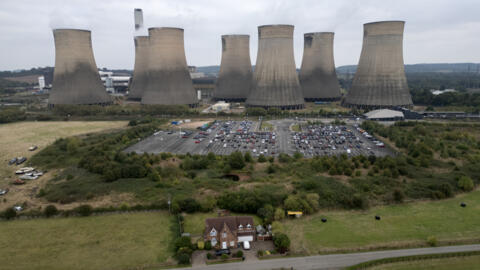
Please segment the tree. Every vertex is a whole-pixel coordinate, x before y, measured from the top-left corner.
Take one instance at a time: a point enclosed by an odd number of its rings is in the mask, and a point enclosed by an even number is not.
[[[275,246],[277,250],[281,253],[287,252],[290,246],[290,240],[287,235],[282,233],[279,233],[274,235],[273,240]]]
[[[263,207],[259,209],[258,208],[257,214],[262,218],[263,218],[265,224],[268,224],[272,222],[274,218],[274,208],[270,205],[268,204]]]
[[[314,211],[318,211],[320,207],[319,206],[319,198],[320,198],[318,194],[316,193],[311,193],[306,195],[306,200],[310,206],[313,210]]]
[[[258,162],[261,163],[263,163],[267,161],[267,160],[263,154],[260,154],[258,158]]]
[[[275,208],[274,219],[275,220],[281,220],[285,218],[285,211],[281,208],[277,208],[276,210]]]
[[[463,176],[459,178],[458,183],[457,183],[459,188],[463,189],[465,191],[469,191],[473,190],[474,186],[473,180],[469,177],[467,176]]]
[[[192,249],[192,247],[191,238],[187,236],[183,236],[177,239],[176,238],[175,245],[175,250],[177,251],[184,247],[188,247],[188,248]]]
[[[16,211],[11,207],[7,209],[4,212],[4,216],[7,220],[15,218],[17,215]]]
[[[179,265],[185,265],[190,264],[190,257],[189,255],[185,253],[182,253],[177,256],[177,260]]]
[[[395,189],[393,195],[395,202],[401,203],[401,201],[402,203],[405,197],[405,195],[401,189]]]
[[[210,241],[206,241],[205,244],[205,250],[211,250],[212,248],[211,242]]]
[[[245,161],[243,155],[238,150],[230,155],[228,159],[228,163],[232,169],[242,169],[245,165]]]
[[[297,196],[293,195],[289,195],[285,200],[284,202],[284,206],[286,210],[297,211],[301,210],[302,209],[302,205],[299,198]]]
[[[53,205],[48,205],[44,210],[44,214],[46,217],[50,217],[56,215],[58,212],[57,208]]]
[[[82,205],[80,206],[75,208],[75,212],[76,212],[81,216],[87,216],[91,215],[93,210],[91,206],[89,205]]]
[[[253,162],[253,159],[250,153],[251,152],[247,152],[244,154],[244,158],[245,162],[249,163]]]

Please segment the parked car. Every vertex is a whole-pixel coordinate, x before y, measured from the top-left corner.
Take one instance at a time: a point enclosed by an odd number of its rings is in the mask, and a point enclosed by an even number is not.
[[[15,164],[17,162],[17,158],[15,157],[16,158],[12,158],[9,162],[8,164],[11,165]]]
[[[13,209],[18,212],[23,210],[23,207],[21,206],[14,206]]]
[[[18,179],[17,179],[13,181],[13,184],[16,185],[21,185],[25,184],[25,181]]]
[[[31,151],[34,151],[39,147],[35,145],[35,146],[28,147],[30,148],[27,150]]]
[[[8,188],[6,189],[0,189],[0,195],[6,195],[4,194],[8,193],[9,189]]]
[[[18,159],[17,157],[16,165],[19,165],[25,162],[27,159],[26,157],[19,157]]]
[[[250,243],[248,241],[244,241],[243,243],[243,247],[245,250],[249,250],[250,248]]]
[[[219,249],[221,250],[217,250],[215,253],[216,256],[221,256],[223,254],[231,255],[229,254],[231,253],[229,249]]]

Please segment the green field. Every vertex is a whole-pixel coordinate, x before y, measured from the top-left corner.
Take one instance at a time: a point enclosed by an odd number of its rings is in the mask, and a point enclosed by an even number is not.
[[[469,257],[447,258],[443,259],[421,260],[422,261],[403,262],[395,263],[378,266],[370,268],[368,269],[375,270],[449,270],[480,269],[480,256],[467,256]]]
[[[174,236],[172,225],[173,220],[165,212],[155,213],[138,213],[83,217],[6,221],[0,222],[0,241],[2,260],[0,268],[5,269],[123,269],[144,265],[152,265],[166,262],[172,256],[172,244]]]
[[[427,237],[434,236],[439,241],[479,238],[480,232],[480,190],[466,194],[460,195],[455,198],[441,201],[422,202],[376,207],[366,211],[321,211],[317,214],[296,220],[289,220],[285,222],[285,230],[292,240],[292,251],[300,253],[315,254],[321,252],[327,252],[343,250],[352,251],[371,248],[396,247],[405,247],[412,245],[425,244]],[[466,202],[468,207],[462,208],[458,205],[462,202]],[[377,222],[374,218],[375,215],[380,215],[382,220]],[[322,217],[326,217],[329,221],[325,223],[320,222]]]

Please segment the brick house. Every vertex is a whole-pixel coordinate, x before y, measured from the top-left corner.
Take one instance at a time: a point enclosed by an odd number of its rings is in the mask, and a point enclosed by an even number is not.
[[[246,241],[251,242],[256,240],[256,234],[253,217],[249,216],[225,216],[227,217],[207,218],[205,221],[204,241],[210,241],[213,247],[222,249],[231,248],[236,248],[238,244]]]

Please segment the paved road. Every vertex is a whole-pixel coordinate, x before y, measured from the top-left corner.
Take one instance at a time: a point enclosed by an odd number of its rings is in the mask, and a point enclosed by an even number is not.
[[[236,263],[220,264],[208,266],[203,266],[191,268],[177,268],[180,270],[204,270],[208,269],[217,270],[221,269],[238,270],[257,270],[278,269],[282,267],[290,269],[292,267],[296,270],[329,269],[339,269],[366,261],[385,258],[438,253],[460,252],[467,251],[480,251],[480,244],[476,245],[450,246],[441,247],[393,250],[371,252],[344,254],[321,255],[315,256],[290,258],[254,261],[248,262],[248,261]]]

